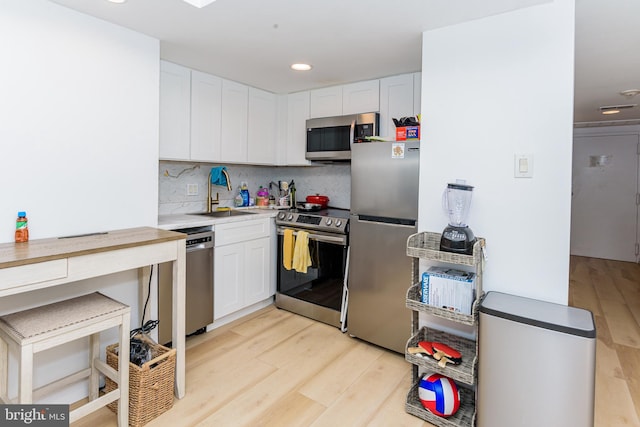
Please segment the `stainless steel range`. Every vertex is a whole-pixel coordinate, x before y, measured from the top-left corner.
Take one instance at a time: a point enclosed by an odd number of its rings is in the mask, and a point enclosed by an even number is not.
[[[349,210],[330,208],[314,212],[306,212],[295,210],[279,212],[275,220],[278,239],[277,274],[277,289],[275,303],[277,307],[332,325],[346,332],[346,319],[347,299],[346,278],[347,274],[349,241]],[[297,239],[301,231],[308,233],[308,246],[311,263],[306,272],[285,266],[286,256],[284,252],[285,240],[285,231],[288,229],[292,230],[293,239]],[[295,242],[288,242],[289,245],[295,246]]]

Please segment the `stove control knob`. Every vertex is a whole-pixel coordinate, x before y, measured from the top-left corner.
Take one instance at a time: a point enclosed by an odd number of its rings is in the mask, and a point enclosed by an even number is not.
[[[284,220],[286,215],[284,212],[280,212],[278,215],[278,219],[280,220]]]
[[[327,226],[331,226],[332,224],[332,219],[328,218],[327,220],[326,218],[326,224]]]
[[[337,226],[335,227],[341,227],[342,223],[342,221],[341,220],[337,220],[335,225]]]
[[[287,220],[291,221],[292,219],[293,221],[293,214],[289,214],[287,218]]]

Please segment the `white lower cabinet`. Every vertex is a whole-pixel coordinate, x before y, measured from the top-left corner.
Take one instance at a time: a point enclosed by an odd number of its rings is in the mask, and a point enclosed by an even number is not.
[[[244,304],[248,306],[263,300],[270,296],[271,262],[271,247],[269,238],[263,238],[261,239],[245,242],[245,269]]]
[[[242,283],[244,282],[243,273],[244,247],[245,243],[239,243],[215,248],[214,259],[214,321],[238,310],[242,308]]]
[[[275,290],[273,281],[274,257],[272,246],[271,224],[274,219],[267,218],[258,220],[252,220],[215,225],[214,278],[214,321],[251,305],[264,300],[275,294]]]

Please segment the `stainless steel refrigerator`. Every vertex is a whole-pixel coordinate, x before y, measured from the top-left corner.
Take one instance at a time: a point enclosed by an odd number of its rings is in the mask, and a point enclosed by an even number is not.
[[[419,164],[419,141],[404,142],[377,142],[352,144],[351,179],[350,253],[349,258],[347,327],[349,334],[382,347],[402,353],[411,332],[411,311],[405,307],[406,292],[411,284],[411,258],[406,255],[406,243],[409,236],[417,232]]]

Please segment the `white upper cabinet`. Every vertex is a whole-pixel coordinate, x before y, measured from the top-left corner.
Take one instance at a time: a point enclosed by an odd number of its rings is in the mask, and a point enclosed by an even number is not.
[[[191,145],[190,156],[191,160],[217,162],[221,156],[221,146],[220,142],[221,132],[221,108],[222,79],[215,76],[193,70],[191,76]]]
[[[335,86],[333,87],[323,88],[310,91],[310,118],[337,116],[342,115],[342,86]]]
[[[379,111],[380,107],[380,93],[379,80],[366,81],[343,85],[313,90],[310,91],[310,118],[346,115],[349,114],[356,114]]]
[[[420,114],[421,78],[420,72],[283,95],[278,95],[161,60],[160,77],[160,132],[159,151],[160,159],[223,163],[300,166],[312,164],[306,158],[306,119],[380,111],[380,137],[395,139],[395,128],[392,119]]]
[[[161,61],[160,76],[160,97],[159,152],[160,158],[166,159],[183,160],[190,160],[190,114],[191,92],[191,73],[189,69],[172,63]]]
[[[287,133],[286,156],[285,161],[286,165],[309,165],[311,162],[305,159],[306,151],[306,120],[310,118],[310,91],[305,91],[287,95]]]
[[[248,162],[254,164],[276,164],[277,107],[277,97],[275,94],[254,88],[249,88],[248,111]]]
[[[380,93],[379,80],[371,80],[344,85],[342,91],[342,115],[376,112],[380,110]]]
[[[398,118],[412,116],[414,115],[414,74],[404,74],[380,79],[380,136],[389,140],[395,140],[395,125],[392,118]]]
[[[213,162],[219,161],[221,152],[220,142],[221,122],[221,99],[222,79],[215,76],[192,70],[182,66],[167,62],[161,60],[160,91],[160,147],[159,154],[161,159],[207,161]]]
[[[247,142],[248,86],[238,83],[223,79],[222,84],[222,104],[221,127],[221,161],[225,162],[244,163],[247,161]]]

